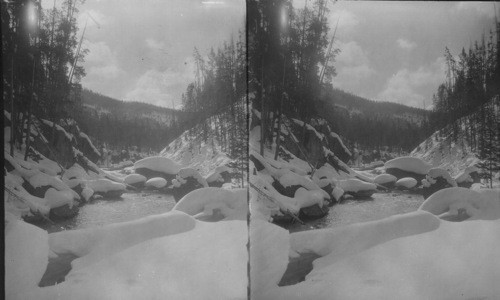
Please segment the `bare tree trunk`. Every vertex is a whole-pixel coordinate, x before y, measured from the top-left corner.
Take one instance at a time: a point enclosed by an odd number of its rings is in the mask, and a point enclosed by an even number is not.
[[[14,59],[12,56],[11,65],[11,123],[10,144],[10,155],[13,156],[14,154],[14,147],[16,135],[15,136],[16,126],[16,115],[14,109],[15,108],[14,104],[15,98],[14,79]]]

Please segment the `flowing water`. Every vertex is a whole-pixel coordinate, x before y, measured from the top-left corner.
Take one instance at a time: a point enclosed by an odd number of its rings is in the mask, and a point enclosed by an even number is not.
[[[407,193],[399,191],[393,191],[395,192],[375,193],[371,198],[360,200],[348,199],[339,204],[330,207],[328,215],[323,218],[316,220],[307,222],[303,225],[297,223],[288,226],[289,232],[294,232],[322,228],[337,227],[354,223],[378,220],[397,214],[407,213],[417,210],[424,200],[423,195]]]
[[[92,201],[81,206],[78,215],[68,220],[58,221],[53,224],[45,223],[38,225],[50,233],[63,230],[78,229],[100,226],[120,222],[129,221],[155,214],[159,214],[170,211],[175,204],[175,200],[171,195],[161,194],[150,192],[141,192],[139,193],[124,193],[121,198],[115,199],[100,199]]]
[[[90,227],[97,227],[109,224],[134,220],[151,215],[164,213],[170,211],[175,204],[174,198],[170,195],[147,192],[139,193],[124,193],[120,199],[98,199],[81,206],[78,215],[71,219],[58,222],[54,224],[45,223],[37,225],[50,233],[65,230],[89,228]],[[47,286],[62,282],[71,269],[71,261],[78,257],[71,254],[64,254],[54,258],[50,258],[46,271],[38,286]]]
[[[50,233],[63,230],[80,229],[133,220],[150,215],[159,214],[170,211],[176,203],[173,197],[169,195],[147,192],[139,193],[124,193],[120,199],[107,200],[103,199],[95,200],[82,206],[77,216],[69,220],[61,221],[54,224],[45,223],[38,225]],[[397,192],[389,193],[376,193],[370,199],[362,200],[346,200],[342,203],[330,207],[328,215],[322,219],[306,222],[306,225],[294,224],[287,227],[291,232],[301,231],[321,228],[336,227],[355,223],[381,219],[392,215],[416,211],[424,199],[419,195]],[[39,285],[46,286],[61,282],[71,269],[71,261],[77,257],[70,254],[66,254],[53,259],[49,259],[49,265]],[[282,280],[279,285],[288,285],[303,281],[305,276],[312,270],[312,261],[320,256],[312,254],[305,254],[300,257],[292,260]]]

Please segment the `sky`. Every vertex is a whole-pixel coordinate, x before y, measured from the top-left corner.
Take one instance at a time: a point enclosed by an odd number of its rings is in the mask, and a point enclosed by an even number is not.
[[[196,46],[202,55],[207,55],[211,47],[216,48],[233,36],[236,40],[239,30],[244,30],[245,20],[245,0],[215,1],[187,0],[86,0],[79,8],[78,22],[80,30],[79,38],[87,21],[87,26],[82,46],[89,50],[83,65],[87,74],[81,81],[83,87],[117,99],[140,101],[171,108],[181,108],[181,96],[188,84],[194,80],[195,72],[193,51]],[[54,0],[44,0],[41,5],[45,8],[51,8]],[[57,0],[56,5],[60,4],[63,0]]]
[[[236,38],[239,30],[243,30],[245,21],[245,0],[87,0],[80,8],[79,20],[80,34],[87,20],[87,26],[83,46],[90,51],[83,64],[88,75],[81,81],[84,87],[116,99],[140,101],[162,106],[180,108],[181,96],[188,84],[194,80],[193,48],[197,47],[202,55],[206,55],[212,46],[216,48],[232,36]],[[334,64],[338,74],[332,82],[335,87],[369,99],[395,102],[417,107],[430,107],[433,95],[444,78],[444,50],[447,45],[455,55],[493,28],[495,14],[492,2],[425,2],[339,1],[334,4],[329,1],[331,34],[335,25],[339,21],[335,44],[341,51]],[[306,0],[293,0],[294,7],[303,8]],[[49,8],[53,0],[43,0],[42,5]]]
[[[492,2],[456,2],[418,1],[414,2],[352,1],[340,1],[330,6],[329,22],[332,29],[339,20],[335,44],[341,51],[336,60],[335,66],[339,75],[332,80],[334,86],[357,95],[374,100],[394,102],[421,108],[430,108],[432,104],[432,96],[441,82],[445,81],[445,69],[444,52],[446,45],[453,55],[458,55],[463,47],[467,48],[476,40],[480,41],[484,32],[488,37],[490,29],[494,29],[495,10]],[[294,1],[294,7],[303,7],[305,0]],[[497,11],[500,6],[496,3]]]

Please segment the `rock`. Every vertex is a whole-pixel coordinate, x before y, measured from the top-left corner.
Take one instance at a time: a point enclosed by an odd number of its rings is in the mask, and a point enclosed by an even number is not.
[[[273,187],[281,194],[288,197],[293,198],[295,195],[296,191],[300,188],[302,188],[302,186],[298,185],[291,185],[287,187],[284,187],[278,180],[274,180],[272,184]]]
[[[396,176],[389,174],[380,174],[373,179],[374,183],[385,187],[390,188],[394,187],[395,184],[397,180]]]
[[[145,184],[146,187],[156,189],[160,189],[164,188],[167,184],[167,180],[161,177],[155,177],[146,181]]]
[[[410,177],[416,179],[417,183],[421,181],[421,180],[425,178],[425,174],[419,174],[412,172],[403,170],[396,168],[386,168],[386,173],[395,176],[398,180],[400,179]]]
[[[77,215],[79,211],[79,209],[78,205],[71,205],[65,204],[65,205],[53,208],[50,211],[50,215],[52,219],[68,219],[73,217]]]
[[[456,187],[457,185],[454,179],[452,179],[450,175],[446,170],[439,168],[434,168],[429,171],[424,180],[422,180],[422,195],[427,198],[434,193],[442,189],[450,187]]]
[[[299,215],[300,219],[316,219],[321,218],[327,215],[328,213],[328,206],[324,205],[321,208],[318,204],[314,204],[314,205],[307,207],[301,209]]]
[[[170,181],[175,178],[176,175],[174,174],[169,174],[157,171],[151,170],[147,168],[136,168],[135,171],[136,173],[146,177],[148,179],[149,179],[157,177],[161,177],[168,181]]]
[[[147,179],[146,177],[140,174],[129,174],[131,175],[127,175],[124,179],[124,183],[133,186],[137,188],[141,188],[144,187],[145,183],[146,183]]]
[[[411,177],[400,178],[396,183],[396,187],[404,189],[412,189],[416,187],[418,183],[416,179]]]
[[[189,193],[194,190],[204,187],[198,180],[193,177],[182,178],[178,176],[177,178],[172,180],[172,185],[173,185],[170,191],[172,194],[176,202]],[[208,187],[208,183],[207,186],[205,187]]]

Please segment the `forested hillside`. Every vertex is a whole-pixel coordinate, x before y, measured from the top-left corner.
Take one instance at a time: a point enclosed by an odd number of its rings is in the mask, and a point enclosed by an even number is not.
[[[412,149],[433,132],[429,122],[429,118],[432,112],[395,103],[373,101],[336,89],[328,88],[326,95],[317,105],[319,115],[329,121],[332,125],[332,129],[345,138],[348,144],[356,143],[358,148],[363,148],[369,150],[380,147],[387,146],[396,150],[401,150],[408,151]]]
[[[140,149],[158,151],[192,125],[196,118],[196,114],[160,107],[145,103],[139,102],[128,102],[118,100],[84,89],[82,92],[82,104],[81,111],[74,116],[82,129],[95,139],[98,145],[105,143],[112,148],[123,148],[132,146],[136,146]]]

